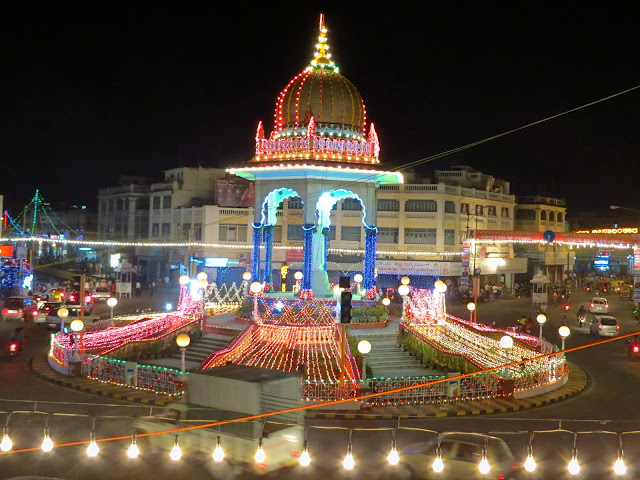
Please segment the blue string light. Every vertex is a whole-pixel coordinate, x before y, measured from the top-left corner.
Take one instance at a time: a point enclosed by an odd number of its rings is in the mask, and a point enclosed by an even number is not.
[[[253,224],[254,231],[253,232],[253,239],[252,262],[251,266],[252,270],[252,281],[260,281],[260,258],[261,232],[262,225],[258,224]]]

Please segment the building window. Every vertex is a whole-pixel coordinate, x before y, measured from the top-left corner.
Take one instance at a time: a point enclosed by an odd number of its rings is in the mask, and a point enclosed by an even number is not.
[[[405,244],[417,244],[436,245],[436,229],[434,228],[418,229],[420,228],[405,228],[404,241]]]
[[[238,242],[247,242],[247,225],[239,224],[220,224],[219,227],[219,241]],[[274,242],[275,240],[275,234],[274,236]]]
[[[195,241],[202,241],[202,225],[201,223],[198,223],[194,224],[194,232],[193,236]],[[245,240],[246,242],[246,237]]]
[[[562,213],[558,212],[557,217],[557,222],[562,222],[563,220]]]
[[[342,206],[342,210],[345,211],[361,211],[362,209],[362,205],[359,200],[352,198],[345,198],[343,201]]]
[[[153,196],[153,201],[152,205],[154,210],[160,209],[160,198],[159,196],[155,196],[154,198]]]
[[[360,242],[361,236],[362,227],[358,226],[355,227],[351,226],[341,226],[341,241],[347,241]]]
[[[484,215],[484,209],[482,205],[476,205],[475,208],[475,214],[478,215]]]
[[[301,197],[297,196],[299,197],[294,197],[288,198],[287,202],[288,206],[288,209],[302,209],[303,207],[303,203]]]
[[[455,202],[451,201],[445,201],[445,204],[444,209],[445,213],[451,213],[455,214],[456,213],[456,209]]]
[[[399,229],[397,228],[379,227],[378,230],[377,241],[380,243],[398,244],[399,234]]]
[[[509,217],[509,208],[507,207],[502,207],[501,210],[501,216],[507,218]]]
[[[151,236],[154,237],[158,237],[159,235],[159,224],[157,223],[153,223],[152,225],[152,229]]]
[[[421,200],[413,199],[411,200],[407,200],[405,204],[405,212],[437,212],[437,204],[435,200]]]
[[[490,216],[496,216],[496,206],[487,206],[487,215]]]
[[[535,210],[527,209],[519,209],[517,210],[516,211],[516,219],[521,220],[534,220],[536,219],[536,215]]]
[[[550,211],[549,214],[549,221],[554,222],[555,222],[555,213],[554,211]]]
[[[444,245],[455,245],[455,234],[456,234],[455,230],[451,229],[445,229],[444,232]]]
[[[546,210],[541,210],[540,215],[540,220],[547,220],[547,214]]]
[[[378,211],[383,212],[399,212],[399,201],[394,199],[378,199],[377,206]]]
[[[302,225],[294,225],[290,224],[288,225],[287,226],[287,239],[289,240],[300,241],[304,239],[303,234]]]
[[[276,243],[281,243],[282,241],[282,226],[275,226],[273,229],[273,242]],[[246,235],[245,233],[245,237],[246,239]]]
[[[325,230],[325,233],[330,241],[336,239],[336,229],[334,228],[330,228]]]
[[[461,203],[461,213],[468,214],[470,213],[470,207],[468,203]]]
[[[163,209],[170,209],[171,207],[171,197],[170,195],[166,195],[164,196],[163,197]]]
[[[167,237],[170,236],[170,223],[162,223],[162,235],[163,237]]]

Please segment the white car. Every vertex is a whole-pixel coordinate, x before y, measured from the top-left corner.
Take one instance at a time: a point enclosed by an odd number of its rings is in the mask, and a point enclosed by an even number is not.
[[[603,313],[605,314],[609,312],[609,307],[607,299],[599,297],[595,297],[591,300],[589,309],[590,313]]]
[[[619,326],[617,321],[615,317],[604,315],[599,315],[594,317],[590,325],[590,333],[595,336],[615,336],[619,335]]]
[[[96,291],[91,295],[94,301],[107,301],[111,296],[109,289],[110,288],[104,287],[98,287],[94,290]]]

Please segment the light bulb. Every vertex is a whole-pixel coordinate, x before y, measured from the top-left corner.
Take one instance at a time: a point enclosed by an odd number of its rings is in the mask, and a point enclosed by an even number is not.
[[[439,473],[443,471],[444,467],[443,461],[440,455],[438,454],[435,459],[432,465],[432,468],[434,472]]]
[[[4,432],[2,439],[0,443],[0,450],[4,452],[7,452],[11,450],[13,446],[13,444],[8,434]]]
[[[41,448],[45,453],[51,452],[54,447],[54,443],[53,442],[48,434],[45,434],[45,436],[42,443]]]
[[[219,462],[223,460],[224,456],[224,451],[221,446],[221,439],[219,436],[217,439],[217,444],[214,450],[212,457],[215,462]]]
[[[182,453],[180,448],[178,444],[176,443],[173,447],[170,453],[170,456],[171,460],[176,461],[180,460]]]
[[[573,456],[571,460],[568,465],[568,469],[569,473],[573,475],[577,475],[580,471],[580,466],[576,456]]]
[[[478,466],[478,469],[481,474],[486,475],[490,470],[490,465],[486,457],[487,456],[483,456]]]
[[[97,456],[99,452],[99,447],[93,438],[87,448],[87,454],[89,457],[93,457]]]
[[[133,459],[138,457],[140,452],[138,447],[135,441],[135,439],[132,439],[132,442],[127,452],[128,457]]]
[[[524,463],[524,467],[527,472],[534,472],[536,469],[536,463],[532,455],[530,454],[529,454],[526,459]]]
[[[305,467],[309,466],[311,459],[307,448],[305,444],[305,447],[300,456],[299,461],[300,466]]]
[[[614,464],[613,469],[616,474],[621,475],[625,474],[627,470],[626,466],[621,456],[620,457],[619,456]]]
[[[266,456],[263,448],[260,444],[254,456],[255,461],[259,464],[264,462],[266,458]]]
[[[352,470],[355,466],[355,462],[352,454],[350,450],[349,451],[343,461],[343,465],[344,469],[348,470]]]
[[[389,464],[394,466],[398,464],[399,462],[399,456],[396,448],[394,445],[390,451],[387,458]]]

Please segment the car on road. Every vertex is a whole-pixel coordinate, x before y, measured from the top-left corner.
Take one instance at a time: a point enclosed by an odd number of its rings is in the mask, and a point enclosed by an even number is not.
[[[432,466],[436,456],[437,441],[415,444],[403,450],[400,456],[402,462],[411,471],[412,475],[421,478],[445,478],[441,475],[446,472],[446,478],[465,479],[481,479],[485,478],[510,480],[515,479],[518,472],[518,462],[505,441],[500,438],[478,434],[444,434],[440,441],[441,457],[444,468],[442,473],[438,474],[434,472]],[[490,472],[483,476],[479,471],[479,466],[485,447],[487,460],[490,466]]]
[[[68,315],[64,320],[67,327],[72,321],[81,316],[80,306],[62,305],[58,307],[50,310],[45,321],[49,329],[60,330],[62,321],[61,317],[58,314],[59,309],[65,307],[68,311]],[[84,319],[85,323],[92,323],[101,319],[98,315],[90,315],[85,312]]]
[[[602,313],[606,314],[609,310],[609,307],[607,299],[602,297],[595,297],[591,300],[589,309],[590,313]]]
[[[590,325],[590,331],[591,335],[598,336],[615,336],[619,335],[619,325],[615,317],[606,315],[599,315],[594,317]]]
[[[46,323],[46,318],[50,311],[58,308],[62,306],[62,302],[43,302],[38,308],[37,312],[34,316],[34,323],[38,323],[42,324]]]
[[[37,314],[37,301],[30,297],[9,297],[4,300],[2,311],[2,317],[4,320],[8,320],[12,318],[21,318],[25,321],[32,321],[35,314]]]
[[[104,301],[108,300],[111,296],[109,289],[110,288],[104,287],[97,287],[92,295],[93,300],[97,302],[98,301]]]

